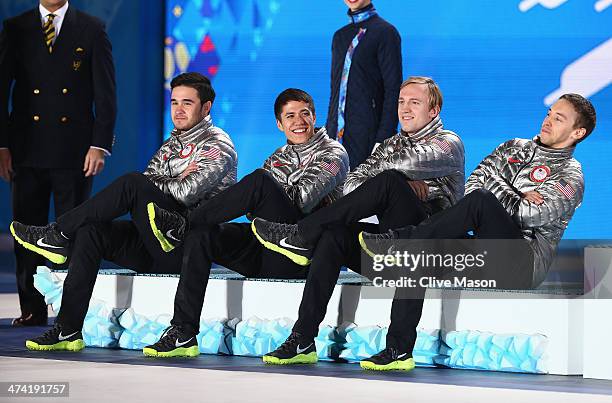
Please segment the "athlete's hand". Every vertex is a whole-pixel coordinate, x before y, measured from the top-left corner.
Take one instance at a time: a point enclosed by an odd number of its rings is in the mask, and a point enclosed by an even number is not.
[[[196,162],[194,161],[190,163],[189,163],[185,170],[180,174],[179,178],[182,180],[188,176],[190,174],[197,171],[198,170],[198,166]]]
[[[6,149],[0,149],[0,177],[7,182],[10,181],[13,172],[12,167],[12,161],[11,154],[8,148]]]
[[[416,181],[409,180],[408,183],[411,187],[417,196],[421,201],[426,201],[429,193],[429,188],[427,184],[423,181],[421,180],[414,180]]]
[[[85,159],[83,168],[83,172],[85,172],[85,177],[94,176],[98,174],[103,170],[105,163],[105,154],[103,150],[98,149],[94,148],[90,148],[87,153]]]
[[[544,199],[542,195],[536,191],[529,191],[523,193],[523,198],[528,201],[537,205],[542,205],[540,204],[544,203]]]

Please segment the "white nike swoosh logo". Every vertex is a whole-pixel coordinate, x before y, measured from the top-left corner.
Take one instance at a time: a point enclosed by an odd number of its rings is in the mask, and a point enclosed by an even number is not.
[[[407,354],[408,353],[404,353],[400,355],[396,358],[399,359],[400,359],[406,356]]]
[[[301,349],[299,344],[296,349],[297,354],[301,354],[302,353],[312,346],[313,344],[314,343],[310,343],[307,347],[302,349],[302,347]]]
[[[280,242],[280,246],[289,248],[299,250],[306,251],[309,249],[297,247],[287,243],[286,240],[288,238],[284,237]]]
[[[178,239],[173,236],[172,237],[171,231],[172,233],[173,229],[171,229],[166,232],[166,236],[176,241],[179,241],[179,239]]]
[[[175,343],[175,345],[177,348],[182,346],[190,342],[193,338],[192,336],[191,338],[183,342],[180,342],[178,338],[177,339]]]
[[[45,238],[39,238],[36,243],[38,246],[50,248],[57,249],[63,248],[60,246],[56,246],[47,244],[42,240]]]
[[[78,333],[78,331],[77,331],[65,336],[63,336],[60,331],[60,335],[59,333],[58,338],[61,342],[62,341],[66,340]]]

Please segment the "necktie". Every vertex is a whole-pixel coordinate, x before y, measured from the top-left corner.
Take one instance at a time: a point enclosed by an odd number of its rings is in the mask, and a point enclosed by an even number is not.
[[[43,30],[45,42],[48,49],[49,53],[52,53],[53,48],[53,44],[55,37],[55,28],[53,24],[53,19],[54,21],[55,15],[53,14],[49,14],[46,21],[43,26]]]
[[[353,54],[357,46],[365,34],[367,30],[366,28],[360,28],[357,34],[353,39],[349,47],[345,56],[345,60],[342,73],[339,91],[338,120],[337,136],[336,137],[338,142],[342,143],[343,141],[345,123],[344,116],[348,83],[349,73],[352,61]]]

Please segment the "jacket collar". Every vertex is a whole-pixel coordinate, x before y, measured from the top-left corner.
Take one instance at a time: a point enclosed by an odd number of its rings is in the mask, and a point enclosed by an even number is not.
[[[403,131],[399,132],[413,143],[420,142],[429,138],[443,129],[443,124],[441,119],[439,115],[438,115],[429,123],[419,131],[413,134],[409,134]]]
[[[328,138],[325,126],[320,128],[320,129],[316,131],[313,135],[307,142],[300,144],[287,144],[287,148],[290,148],[297,152],[301,153],[310,151],[315,148],[318,148],[321,142]]]
[[[172,129],[171,136],[177,138],[182,141],[188,141],[196,137],[200,136],[201,133],[209,129],[212,125],[212,118],[209,114],[192,128],[186,131],[182,131],[176,128]]]
[[[540,137],[536,136],[533,141],[538,154],[546,158],[551,159],[565,159],[572,158],[576,148],[576,146],[572,146],[560,149],[550,148],[541,143],[539,138]]]
[[[350,23],[357,24],[367,20],[373,16],[377,15],[377,11],[371,2],[369,5],[358,10],[354,12],[349,9],[347,13],[350,19]]]

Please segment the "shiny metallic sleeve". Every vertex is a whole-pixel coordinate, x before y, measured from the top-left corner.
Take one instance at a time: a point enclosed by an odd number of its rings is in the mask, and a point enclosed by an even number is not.
[[[189,207],[202,199],[202,195],[219,185],[222,180],[231,170],[235,169],[237,162],[237,155],[232,145],[221,140],[215,139],[206,142],[206,146],[218,148],[220,152],[218,157],[211,159],[204,156],[200,151],[193,161],[197,163],[198,169],[184,178],[159,175],[148,176],[161,190],[172,195],[178,201]],[[150,164],[159,164],[159,157],[156,153]],[[149,170],[148,167],[144,174],[146,175]]]
[[[345,181],[349,167],[349,161],[348,156],[343,147],[335,146],[327,149],[319,153],[311,163],[309,163],[302,173],[297,171],[290,175],[288,179],[289,186],[286,190],[289,196],[300,209],[305,213],[309,213],[331,192]],[[296,177],[294,180],[292,176]]]
[[[389,153],[387,147],[393,147],[389,145],[392,138],[384,141],[384,142],[374,150],[374,152],[361,164],[354,170],[349,173],[345,182],[343,192],[345,195],[351,192],[363,183],[370,178],[375,176],[383,171],[382,164]]]
[[[506,159],[507,150],[512,146],[513,142],[511,141],[502,144],[495,149],[493,153],[483,159],[468,178],[465,187],[465,195],[477,189],[482,188],[488,190],[493,193],[503,206],[511,215],[515,213],[521,200],[521,196],[517,191],[505,178],[500,175],[500,171]]]
[[[464,170],[464,149],[463,144],[457,136],[448,132],[439,135],[432,139],[416,144],[412,147],[405,147],[395,150],[392,143],[394,137],[380,145],[369,158],[354,171],[350,173],[346,183],[344,193],[349,193],[368,179],[386,170],[396,170],[404,174],[410,180],[420,180],[444,177]]]
[[[283,173],[281,169],[278,169],[273,166],[273,161],[280,158],[281,160],[283,159],[282,152],[278,148],[274,153],[269,156],[264,162],[262,168],[266,171],[282,186],[287,190],[288,185],[287,184],[287,177]]]
[[[514,217],[521,228],[535,228],[544,226],[562,220],[567,225],[577,207],[581,204],[584,192],[584,180],[580,165],[574,161],[566,166],[562,171],[546,180],[536,191],[541,194],[545,202],[538,206],[523,199],[520,203]]]
[[[396,170],[402,172],[409,180],[418,180],[438,178],[464,171],[464,151],[463,144],[456,135],[448,133],[442,133],[427,141],[415,144],[412,148],[405,147],[388,155],[383,164],[385,170]]]
[[[143,173],[146,176],[161,189],[161,184],[159,181],[161,178],[167,176],[162,172],[165,172],[164,165],[166,163],[163,158],[164,154],[166,154],[169,150],[168,141],[169,143],[170,139],[164,143],[152,157]]]

